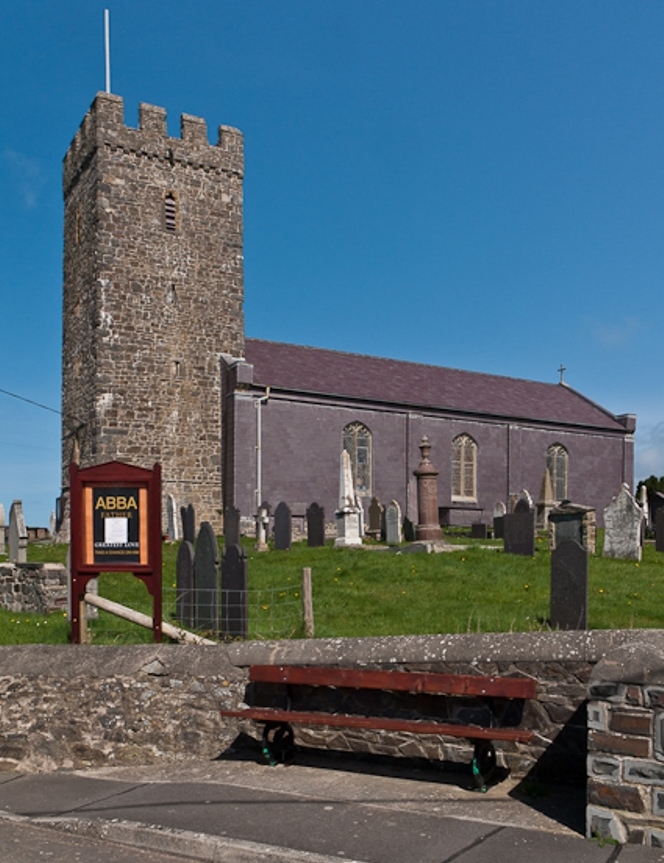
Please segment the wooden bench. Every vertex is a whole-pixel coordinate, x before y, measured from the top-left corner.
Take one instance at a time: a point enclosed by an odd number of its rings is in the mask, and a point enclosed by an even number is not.
[[[340,727],[462,738],[474,742],[472,769],[477,788],[486,790],[488,780],[496,767],[495,741],[528,743],[533,738],[534,731],[519,728],[525,701],[536,697],[536,682],[530,678],[512,677],[490,677],[409,671],[375,670],[322,666],[254,665],[249,671],[251,702],[265,700],[271,704],[254,704],[220,711],[223,717],[250,719],[264,724],[262,740],[263,751],[270,764],[291,760],[294,753],[293,725]],[[394,694],[388,709],[380,713],[375,708],[376,690]],[[276,695],[284,706],[273,707]]]

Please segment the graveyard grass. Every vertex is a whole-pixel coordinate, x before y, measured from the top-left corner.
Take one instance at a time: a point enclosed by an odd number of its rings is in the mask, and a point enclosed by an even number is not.
[[[302,568],[312,569],[315,637],[346,637],[548,630],[549,626],[550,555],[546,538],[539,537],[534,557],[506,556],[500,548],[486,548],[486,541],[473,541],[464,536],[447,537],[466,546],[462,549],[439,554],[407,553],[404,548],[385,552],[369,546],[362,549],[307,548],[306,543],[295,543],[290,551],[254,552],[252,540],[245,543],[249,562],[249,637],[258,639],[302,637]],[[664,555],[656,553],[653,543],[645,543],[642,562],[602,559],[600,531],[597,553],[589,558],[589,625],[590,629],[655,628],[664,627],[664,605],[656,602],[664,576]],[[68,642],[69,625],[62,611],[49,615],[21,614],[0,610],[0,644]],[[151,601],[143,584],[129,574],[102,574],[100,594],[151,616]],[[90,623],[92,643],[134,643],[151,641],[151,632],[100,611],[98,620]],[[175,566],[178,544],[164,544],[164,619],[175,624]],[[28,560],[64,562],[67,548],[59,545],[31,545]]]

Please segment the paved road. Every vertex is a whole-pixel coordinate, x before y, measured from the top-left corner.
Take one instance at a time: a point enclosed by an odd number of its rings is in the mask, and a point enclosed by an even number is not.
[[[627,846],[598,845],[583,838],[583,794],[576,792],[551,790],[547,796],[533,800],[521,798],[509,780],[484,795],[465,789],[458,776],[452,781],[433,771],[370,773],[339,761],[313,760],[288,767],[270,768],[245,759],[192,764],[58,772],[44,775],[0,773],[0,843],[2,863],[94,861],[98,863],[167,863],[176,859],[222,863],[339,863],[453,863],[553,863],[609,863],[664,862],[664,850]]]

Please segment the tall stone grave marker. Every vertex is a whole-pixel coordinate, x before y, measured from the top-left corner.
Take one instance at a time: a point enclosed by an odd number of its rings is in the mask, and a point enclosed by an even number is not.
[[[506,513],[506,506],[503,501],[499,501],[494,505],[493,512],[493,518],[494,538],[499,539],[504,539],[504,517]]]
[[[623,483],[618,494],[604,510],[605,533],[603,555],[607,557],[640,561],[642,552],[642,529],[643,511],[629,490],[627,484]]]
[[[179,548],[176,563],[176,618],[184,628],[190,628],[194,626],[195,593],[194,588],[194,546],[186,540],[181,543]]]
[[[566,539],[574,540],[580,543],[589,553],[594,554],[596,547],[596,516],[594,508],[575,504],[569,501],[563,501],[560,505],[553,508],[549,514],[549,544],[551,551],[561,542]]]
[[[399,545],[402,541],[402,519],[400,506],[396,500],[392,500],[387,506],[385,510],[385,520],[386,542],[390,545]]]
[[[337,536],[334,543],[334,547],[356,547],[362,545],[361,528],[361,510],[356,497],[352,473],[352,468],[349,453],[344,449],[341,454],[340,465],[340,481],[339,506],[335,514],[336,520]]]
[[[414,473],[417,481],[418,523],[415,528],[417,541],[442,541],[443,533],[439,523],[437,487],[438,470],[434,467],[429,458],[431,447],[428,437],[424,435],[421,440],[419,447],[421,454],[421,461]]]
[[[225,639],[246,639],[248,632],[247,594],[248,572],[246,553],[244,549],[238,544],[225,545],[222,557],[221,587],[222,593],[222,622],[221,629]]]
[[[240,510],[233,506],[228,506],[224,511],[224,536],[226,545],[240,545]]]
[[[368,512],[369,520],[369,526],[367,532],[370,537],[375,540],[379,540],[383,534],[384,514],[384,508],[381,504],[378,498],[374,496],[371,501]]]
[[[548,517],[550,512],[556,503],[553,494],[552,484],[550,471],[546,467],[540,491],[540,497],[537,502],[536,519],[536,525],[538,529],[544,530],[548,529]]]
[[[664,552],[664,507],[660,507],[656,512],[655,527],[655,546],[657,552]]]
[[[527,556],[533,556],[535,552],[535,510],[528,502],[527,498],[523,497],[517,500],[514,512],[504,516],[504,553]]]
[[[172,494],[168,494],[166,500],[167,522],[168,537],[172,541],[179,541],[181,533],[177,513],[178,511],[176,502],[174,497]]]
[[[183,531],[183,539],[194,544],[196,540],[196,532],[195,513],[193,505],[190,503],[185,507],[181,507],[181,515]]]
[[[307,543],[309,547],[319,547],[325,545],[325,521],[324,510],[318,503],[314,502],[306,509],[307,535]]]
[[[22,504],[21,500],[14,500],[10,509],[8,542],[9,552],[9,561],[15,563],[23,563],[27,562],[27,553],[28,535],[23,513]]]
[[[219,557],[217,541],[212,525],[208,522],[201,522],[198,537],[195,545],[194,564],[195,610],[195,628],[217,632],[219,628]]]
[[[564,539],[558,543],[551,555],[550,620],[552,629],[571,630],[580,630],[587,629],[588,589],[588,552],[576,540]]]
[[[292,542],[292,516],[291,511],[287,504],[282,501],[276,506],[274,517],[274,546],[275,550],[290,550]]]

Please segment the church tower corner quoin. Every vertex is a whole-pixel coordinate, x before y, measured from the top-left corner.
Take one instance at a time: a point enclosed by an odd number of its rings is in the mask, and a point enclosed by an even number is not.
[[[182,114],[180,137],[168,137],[165,109],[141,103],[137,129],[125,125],[123,99],[112,94],[98,93],[64,158],[63,181],[64,205],[62,450],[62,534],[68,530],[68,467],[73,460],[83,468],[109,461],[124,461],[143,468],[161,463],[164,498],[171,493],[178,505],[193,504],[197,518],[221,527],[222,491],[220,354],[244,356],[243,277],[243,136],[237,129],[220,125],[216,144],[210,146],[205,120]]]

